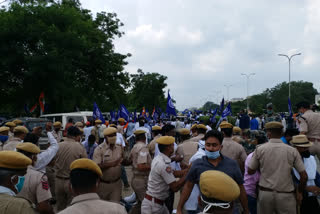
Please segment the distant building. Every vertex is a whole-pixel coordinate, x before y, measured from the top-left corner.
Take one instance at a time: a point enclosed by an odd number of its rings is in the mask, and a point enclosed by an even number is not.
[[[232,98],[230,101],[231,103],[236,102],[243,101],[245,99],[241,98]]]

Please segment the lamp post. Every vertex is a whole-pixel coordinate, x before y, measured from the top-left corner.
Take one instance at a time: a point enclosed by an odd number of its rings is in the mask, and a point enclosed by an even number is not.
[[[230,84],[229,85],[227,84],[225,85],[224,85],[227,89],[227,99],[229,102],[229,88],[234,85]]]
[[[247,80],[247,111],[249,111],[249,80],[250,76],[256,75],[254,74],[256,73],[244,74],[246,73],[241,73],[241,75],[246,76]]]
[[[289,69],[289,98],[291,98],[291,59],[295,56],[301,55],[301,53],[296,53],[298,54],[294,54],[290,56],[283,54],[278,54],[278,56],[282,56],[287,58],[288,59]]]

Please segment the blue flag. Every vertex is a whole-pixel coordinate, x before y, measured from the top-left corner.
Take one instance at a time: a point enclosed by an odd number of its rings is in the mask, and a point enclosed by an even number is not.
[[[116,122],[120,117],[120,108],[117,112],[116,117],[115,116]]]
[[[166,111],[167,114],[176,116],[176,113],[175,108],[173,104],[171,96],[170,95],[168,90],[167,106]]]
[[[111,121],[115,121],[116,119],[115,120],[115,115],[114,111],[110,111],[110,113]]]
[[[231,107],[231,103],[229,103],[222,113],[221,117],[224,118],[225,118],[230,115],[232,114]]]
[[[220,104],[220,113],[222,114],[224,107],[224,96]]]
[[[105,120],[100,110],[95,102],[94,101],[93,112],[93,118],[94,120],[99,119],[101,120],[103,124],[105,124]]]
[[[215,118],[216,116],[218,111],[218,107],[213,111],[210,112],[213,114],[213,115],[210,120],[213,124],[214,123],[216,119]]]
[[[289,116],[292,117],[293,115],[292,107],[290,98],[288,98],[288,104]]]
[[[134,121],[135,124],[137,120],[137,117],[136,110],[135,110],[133,119]]]
[[[124,118],[126,121],[129,121],[130,117],[128,116],[130,115],[129,112],[123,104],[121,104],[120,107],[120,117]]]

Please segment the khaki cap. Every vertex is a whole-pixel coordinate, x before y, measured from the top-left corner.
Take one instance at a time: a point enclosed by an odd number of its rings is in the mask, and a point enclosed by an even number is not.
[[[22,143],[21,143],[16,146],[16,149],[20,150],[34,154],[39,154],[40,152],[40,151],[39,147],[32,143],[26,142]]]
[[[306,135],[295,135],[297,136],[293,136],[291,141],[290,142],[293,146],[298,147],[310,147],[314,144],[313,143],[309,141]]]
[[[221,122],[221,123],[219,127],[222,129],[227,128],[233,128],[233,125],[232,124],[225,121]]]
[[[63,124],[59,121],[57,121],[53,123],[53,126],[56,127],[61,127],[62,125]]]
[[[211,199],[215,199],[227,202],[230,202],[238,198],[240,194],[240,189],[238,185],[231,177],[224,173],[220,171],[214,170],[209,170],[204,172],[200,175],[200,179],[199,184],[201,193],[206,197]]]
[[[266,129],[283,129],[283,127],[282,123],[273,121],[274,122],[270,122],[266,123],[265,128]]]
[[[12,122],[8,122],[4,124],[6,125],[4,126],[11,127],[16,127],[16,124]]]
[[[134,133],[134,135],[138,136],[137,135],[145,134],[147,132],[143,130],[136,130]]]
[[[99,176],[100,177],[102,177],[102,172],[99,166],[93,161],[89,159],[85,158],[81,158],[76,160],[71,163],[70,168],[71,171],[75,169],[85,169],[93,172]]]
[[[102,124],[102,121],[98,119],[99,120],[95,120],[95,124]]]
[[[117,128],[118,127],[114,124],[110,124],[109,127]]]
[[[16,120],[11,121],[17,125],[22,125],[24,123],[20,120],[18,119],[14,119]]]
[[[163,129],[159,126],[153,126],[152,129],[152,131],[159,131]]]
[[[81,122],[76,122],[75,125],[77,127],[82,126],[83,128],[84,124]]]
[[[190,135],[190,130],[186,128],[181,128],[179,131],[180,135]]]
[[[119,117],[118,122],[125,122],[125,119],[124,118],[120,118]]]
[[[103,135],[106,136],[107,136],[117,133],[117,129],[113,127],[109,127],[107,128],[103,131]]]
[[[207,127],[206,126],[202,124],[198,124],[197,127],[197,129],[202,129],[207,130]]]
[[[11,129],[9,127],[3,126],[1,127],[0,128],[0,134],[2,132],[9,131]]]
[[[170,136],[163,136],[159,138],[155,141],[159,144],[164,145],[170,145],[174,143],[175,142],[175,138]]]
[[[20,153],[15,151],[0,151],[0,167],[10,169],[26,169],[28,166],[29,165],[33,164],[32,163],[31,159]]]
[[[242,131],[240,127],[234,126],[233,129],[233,133],[241,133]]]
[[[23,126],[18,126],[16,127],[15,127],[13,132],[15,133],[20,132],[27,134],[29,132],[27,128]]]
[[[193,124],[191,128],[191,131],[193,129],[197,129],[197,124]]]

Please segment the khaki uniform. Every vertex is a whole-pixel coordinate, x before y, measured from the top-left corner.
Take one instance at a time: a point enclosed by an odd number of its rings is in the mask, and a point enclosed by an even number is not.
[[[156,140],[160,137],[161,137],[161,134],[158,134],[158,135],[154,137],[154,138],[147,146],[149,150],[149,152],[152,158],[153,156],[154,158],[156,144],[157,144]]]
[[[233,141],[232,138],[225,137],[222,142],[223,148],[221,149],[221,153],[225,156],[226,156],[238,162],[239,166],[240,166],[243,168],[245,160],[246,160],[247,156],[247,155],[244,148],[238,143]]]
[[[99,128],[98,128],[95,126],[94,126],[91,131],[91,135],[94,135],[97,143],[99,143],[100,139],[99,134]]]
[[[7,194],[0,194],[0,213],[3,214],[34,214],[36,213],[31,203],[27,200],[23,198],[17,197],[12,196]]]
[[[183,156],[183,160],[180,162],[184,165],[189,165],[189,161],[193,155],[197,152],[198,148],[198,143],[194,141],[186,140],[187,141],[183,141],[180,145],[179,143],[176,153],[181,156]]]
[[[309,149],[310,153],[314,155],[316,154],[320,160],[320,113],[314,113],[313,111],[309,110],[308,110],[299,118],[300,126],[300,132],[306,132],[308,139],[314,143]]]
[[[20,138],[14,137],[11,139],[9,139],[3,147],[3,150],[10,150],[14,151],[15,150],[17,145],[23,142],[21,142],[22,140]]]
[[[52,166],[47,166],[46,169],[46,174],[48,178],[50,187],[51,191],[52,189],[52,195],[54,199],[55,197],[55,180],[56,176],[54,167]],[[60,143],[62,138],[62,132],[61,130],[57,133],[54,129],[52,132],[53,137],[56,139],[57,143]]]
[[[89,193],[85,194],[79,195],[74,198],[73,199],[70,206],[64,210],[59,213],[60,214],[76,214],[83,213],[98,214],[102,213],[115,214],[127,214],[126,209],[125,211],[124,207],[119,204],[100,200],[99,196],[95,193]]]
[[[234,136],[230,139],[232,139],[232,141],[234,141],[240,144],[244,142],[244,139],[240,136]]]
[[[102,170],[103,175],[98,189],[98,193],[101,199],[104,200],[116,202],[120,202],[121,198],[122,188],[122,183],[120,178],[121,174],[121,163],[116,166],[105,169]],[[112,150],[109,145],[105,142],[97,147],[94,152],[93,157],[93,161],[97,163],[98,165],[106,162],[106,163],[118,160],[119,158],[123,158],[123,148],[118,145],[114,145]]]
[[[291,176],[291,172],[293,167],[299,172],[305,171],[305,168],[300,155],[296,149],[285,144],[279,139],[271,139],[268,143],[258,146],[255,151],[249,164],[249,168],[255,170],[260,169],[261,175],[259,183],[260,189],[258,199],[258,213],[262,214],[277,213],[289,213],[296,214],[296,202],[293,182]]]
[[[146,190],[147,190],[148,178],[149,172],[142,172],[137,169],[138,168],[138,164],[146,164],[150,165],[151,163],[151,158],[148,147],[147,146],[144,142],[137,142],[132,149],[130,154],[130,158],[132,161],[133,172],[133,176],[131,185],[135,193],[137,198],[137,202],[138,202],[130,211],[131,214],[140,214],[141,212],[141,204],[145,196]]]
[[[146,194],[152,197],[152,201],[146,198],[145,197],[142,203],[141,210],[141,214],[169,214],[168,208],[164,205],[164,201],[169,197],[169,188],[170,190],[169,184],[176,180],[173,174],[173,171],[170,166],[171,159],[162,153],[161,153],[157,156],[156,156],[152,162],[151,171],[148,180],[148,186]],[[162,203],[157,203],[158,200],[162,201]]]
[[[62,132],[60,131],[57,133],[54,129],[52,132],[53,137],[56,139],[57,143],[60,143],[62,138]]]
[[[22,189],[18,196],[20,196],[27,199],[36,205],[44,201],[46,201],[52,198],[51,192],[50,190],[47,176],[43,173],[35,170],[32,166],[29,166],[26,174],[24,184]]]
[[[66,138],[66,140],[59,144],[59,149],[56,156],[55,169],[56,173],[55,188],[57,204],[57,210],[59,211],[65,209],[67,205],[71,202],[72,196],[69,190],[69,185],[70,167],[71,163],[75,160],[82,158],[87,158],[87,154],[85,148],[78,142],[70,138]]]
[[[197,143],[199,142],[199,140],[203,139],[205,135],[204,134],[200,134],[195,137],[193,137],[189,140]]]

